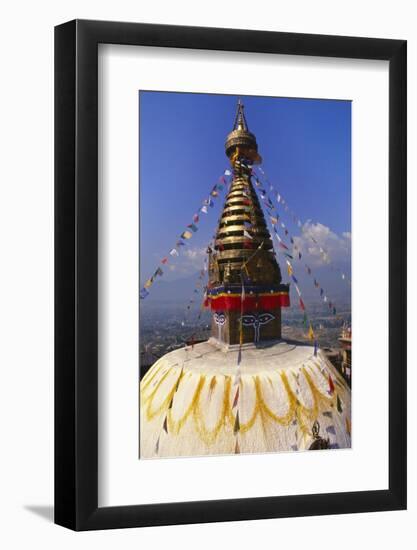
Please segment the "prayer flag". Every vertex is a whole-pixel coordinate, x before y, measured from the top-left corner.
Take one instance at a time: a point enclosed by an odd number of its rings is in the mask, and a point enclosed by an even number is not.
[[[240,428],[239,415],[239,411],[237,411],[234,426],[233,431],[235,435],[239,432]]]
[[[224,173],[224,175],[229,176],[233,173],[228,169],[226,169]]]
[[[293,273],[293,270],[291,264],[288,263],[287,268],[288,274],[290,277]]]
[[[310,322],[308,335],[310,340],[314,340],[314,332],[311,324]]]
[[[297,284],[295,284],[295,288],[299,297],[301,298],[301,292]]]
[[[245,229],[244,232],[243,231],[245,237],[250,239],[254,239],[253,238]]]
[[[176,246],[185,246],[185,243],[182,241],[180,240],[176,242]]]
[[[317,340],[314,340],[314,356],[317,357],[318,348],[318,344]]]
[[[288,250],[288,247],[281,241],[280,240],[279,244],[283,249]]]
[[[291,277],[296,284],[298,283],[298,281],[294,275],[292,273]]]
[[[206,206],[202,206],[204,207],[201,207],[200,211],[204,213],[204,214],[208,214],[208,210]]]
[[[163,274],[163,272],[161,268],[159,267],[158,267],[155,272],[154,275],[155,276],[159,276],[157,275],[162,276]]]
[[[276,217],[270,216],[271,222],[274,225],[278,223],[278,219]]]
[[[198,231],[198,227],[195,224],[191,223],[192,224],[188,224],[187,227],[190,228],[193,232],[197,232]]]
[[[149,293],[146,288],[142,288],[140,292],[140,299],[145,299],[149,294]]]
[[[233,403],[232,408],[235,408],[237,406],[239,398],[239,386],[237,386],[237,388]]]
[[[303,258],[302,257],[302,255],[300,251],[298,254],[299,259]]]
[[[186,239],[190,239],[192,236],[192,232],[186,230],[186,231],[183,232],[180,237]]]
[[[193,221],[194,223],[198,223],[199,222],[199,218],[198,214],[194,214],[193,217]]]
[[[176,248],[174,248],[168,253],[172,256],[179,256],[179,254]]]
[[[150,279],[149,279],[145,282],[144,287],[146,289],[150,288],[152,286],[153,280],[151,277]]]
[[[168,260],[167,256],[166,258],[165,256],[161,261],[162,264],[167,264]]]
[[[301,297],[300,296],[299,303],[300,307],[304,312],[305,310],[305,305]]]
[[[334,393],[335,387],[331,376],[330,373],[328,379],[329,389],[329,393],[332,394]]]

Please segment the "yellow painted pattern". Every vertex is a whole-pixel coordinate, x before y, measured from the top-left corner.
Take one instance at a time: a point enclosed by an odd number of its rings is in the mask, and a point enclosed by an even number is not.
[[[175,367],[167,368],[166,372],[162,371],[163,365],[149,377],[145,377],[141,385],[142,405],[146,418],[149,422],[158,415],[167,414],[168,433],[172,435],[178,435],[189,418],[195,423],[195,428],[203,442],[208,446],[213,445],[222,429],[227,428],[233,429],[236,417],[232,409],[231,398],[231,377],[222,375],[209,375],[188,373],[189,376],[199,376],[198,382],[188,406],[180,419],[175,419],[169,406],[177,391],[184,373],[182,369],[175,379],[171,389],[167,393],[165,398],[157,407],[153,408],[154,398],[163,383],[169,375],[176,374],[179,369]],[[245,433],[252,428],[259,417],[265,429],[266,420],[287,427],[292,421],[296,420],[302,435],[307,436],[310,432],[311,424],[318,418],[319,411],[335,405],[336,397],[336,392],[331,396],[324,395],[315,385],[307,367],[302,367],[300,370],[311,392],[313,405],[310,409],[301,403],[292,389],[285,372],[280,372],[280,379],[286,394],[287,410],[282,416],[275,413],[266,402],[262,390],[261,378],[257,374],[252,377],[255,393],[255,405],[248,421],[240,424],[240,433]],[[213,427],[209,429],[206,424],[201,408],[201,395],[206,382],[208,383],[208,398],[221,380],[223,384],[223,391],[220,414]],[[146,391],[158,374],[162,374],[150,393]],[[298,380],[293,372],[294,380]]]

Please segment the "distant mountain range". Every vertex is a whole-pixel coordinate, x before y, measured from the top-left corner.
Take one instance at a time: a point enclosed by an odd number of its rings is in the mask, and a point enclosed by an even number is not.
[[[300,270],[294,271],[300,289],[304,298],[311,301],[316,302],[320,302],[320,289],[314,287],[314,277],[330,300],[337,302],[349,303],[351,289],[348,280],[342,280],[340,272],[332,271],[327,267],[318,268],[313,271],[312,275],[308,275],[303,265]],[[198,294],[194,293],[198,279],[199,272],[194,273],[196,274],[170,281],[162,278],[158,278],[152,287],[149,295],[146,299],[141,301],[141,306],[145,307],[165,303],[172,305],[180,303],[186,304],[194,296],[196,303],[200,303],[202,298],[202,291],[201,287]],[[287,274],[284,267],[281,265],[283,282],[291,282],[290,278]],[[293,301],[297,299],[295,289],[291,289],[291,296]],[[294,269],[298,267],[295,262]]]

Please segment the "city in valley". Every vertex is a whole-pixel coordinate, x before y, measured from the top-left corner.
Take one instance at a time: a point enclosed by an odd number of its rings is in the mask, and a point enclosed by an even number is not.
[[[155,361],[170,351],[210,338],[210,313],[197,307],[186,310],[186,305],[168,301],[156,301],[140,307],[140,378],[142,378]],[[338,315],[333,315],[322,301],[309,303],[309,312],[314,321],[314,332],[320,347],[342,374],[346,374],[342,369],[344,347],[341,339],[345,326],[351,327],[351,314],[350,301],[338,302]],[[296,307],[291,307],[282,312],[282,337],[286,340],[294,340],[311,344],[308,334],[308,330],[303,324],[303,317]],[[350,383],[350,367],[349,376],[345,377]]]

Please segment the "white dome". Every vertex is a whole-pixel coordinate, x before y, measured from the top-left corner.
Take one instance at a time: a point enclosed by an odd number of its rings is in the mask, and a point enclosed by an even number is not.
[[[259,453],[307,450],[314,441],[320,441],[312,433],[319,427],[318,436],[328,441],[328,448],[349,448],[351,444],[351,392],[343,378],[321,352],[315,357],[313,347],[295,342],[277,342],[271,345],[243,349],[240,367],[237,367],[238,351],[224,350],[210,341],[179,349],[165,355],[152,366],[140,384],[140,457],[147,458],[209,455],[240,453]]]

